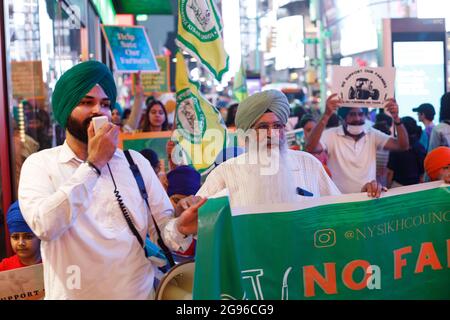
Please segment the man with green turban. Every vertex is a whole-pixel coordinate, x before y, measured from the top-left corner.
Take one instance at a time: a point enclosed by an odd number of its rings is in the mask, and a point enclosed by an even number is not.
[[[381,193],[382,186],[377,181],[377,153],[382,150],[391,151],[404,151],[409,149],[409,141],[406,129],[403,125],[399,116],[399,108],[395,99],[387,99],[383,109],[391,116],[398,134],[397,138],[390,136],[366,124],[367,109],[356,107],[342,107],[342,101],[336,93],[327,98],[325,111],[311,132],[306,142],[305,149],[309,152],[319,153],[325,151],[329,155],[327,164],[334,181],[341,191],[346,194],[358,192],[367,185],[361,185],[366,181],[371,181],[372,186],[378,194]],[[342,119],[342,125],[326,130],[326,125],[331,116],[337,112]]]
[[[72,111],[94,86],[99,85],[109,99],[109,105],[114,106],[117,94],[116,86],[112,74],[105,64],[96,61],[88,61],[76,65],[68,71],[63,74],[56,84],[52,97],[53,114],[58,123],[65,129],[67,122]]]
[[[87,61],[74,66],[63,75],[56,84],[52,99],[53,112],[56,119],[66,131],[66,140],[63,145],[32,154],[23,164],[19,186],[20,208],[27,223],[41,241],[41,250],[44,267],[44,280],[46,299],[146,299],[153,296],[154,268],[151,261],[146,258],[141,243],[148,233],[155,243],[157,238],[152,218],[140,193],[124,153],[117,148],[119,127],[109,122],[105,124],[95,132],[91,121],[94,116],[105,116],[111,121],[111,107],[116,101],[116,88],[112,74],[104,64],[96,61]],[[191,235],[197,224],[197,208],[204,203],[199,202],[197,206],[185,211],[177,218],[173,218],[173,208],[168,197],[148,161],[139,152],[130,151],[131,156],[141,171],[149,198],[149,205],[167,246],[173,250],[182,251],[188,249],[192,240]],[[123,207],[131,221],[128,225]]]

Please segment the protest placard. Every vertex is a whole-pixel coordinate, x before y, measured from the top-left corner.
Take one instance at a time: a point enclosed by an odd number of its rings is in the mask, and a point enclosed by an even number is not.
[[[43,80],[42,67],[42,61],[11,61],[11,75],[13,94],[14,97],[23,99],[28,98],[42,99],[46,96],[46,92]]]
[[[168,56],[157,56],[156,59],[159,67],[160,73],[142,73],[141,78],[143,88],[146,95],[151,95],[155,93],[165,93],[170,92],[170,64]]]
[[[394,97],[395,73],[395,68],[391,67],[370,68],[368,67],[350,67],[332,66],[332,93],[337,93],[339,98],[343,101],[342,106],[357,107],[364,107],[379,108],[384,106],[386,100]]]
[[[114,68],[116,72],[127,72],[132,73],[140,71],[143,72],[159,72],[159,68],[157,63],[148,37],[144,27],[142,26],[124,26],[102,25],[102,30],[104,34],[114,62]]]
[[[42,263],[29,266],[0,272],[0,300],[38,300],[44,298],[44,290],[43,267]]]

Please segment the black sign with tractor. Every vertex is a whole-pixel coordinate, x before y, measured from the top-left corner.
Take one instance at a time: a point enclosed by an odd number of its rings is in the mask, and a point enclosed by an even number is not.
[[[380,94],[379,90],[373,88],[373,81],[370,80],[366,78],[357,78],[354,87],[353,86],[349,88],[348,98],[352,100],[356,99],[359,100],[367,100],[370,98],[373,100],[378,100],[380,95]]]

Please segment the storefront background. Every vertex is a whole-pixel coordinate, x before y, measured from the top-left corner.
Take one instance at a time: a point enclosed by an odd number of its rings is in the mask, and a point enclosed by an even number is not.
[[[100,29],[100,19],[97,12],[91,2],[87,0],[5,0],[3,8],[4,34],[4,60],[3,64],[6,68],[3,83],[8,93],[4,101],[5,107],[6,127],[2,129],[7,138],[1,141],[11,140],[11,146],[0,146],[4,150],[9,150],[9,159],[2,157],[2,183],[0,194],[2,200],[2,218],[10,202],[17,198],[17,189],[21,166],[29,155],[40,150],[62,144],[64,140],[64,131],[54,122],[50,99],[57,79],[67,70],[81,61],[96,59],[108,63],[107,53]],[[4,219],[0,218],[0,235],[0,258],[10,254],[8,236],[5,231]],[[11,175],[9,185],[4,177],[8,168]]]

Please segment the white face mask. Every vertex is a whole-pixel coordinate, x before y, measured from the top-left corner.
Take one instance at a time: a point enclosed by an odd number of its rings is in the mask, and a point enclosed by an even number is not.
[[[364,131],[365,127],[365,124],[361,125],[347,125],[346,129],[351,135],[355,135],[355,136],[360,134]]]

